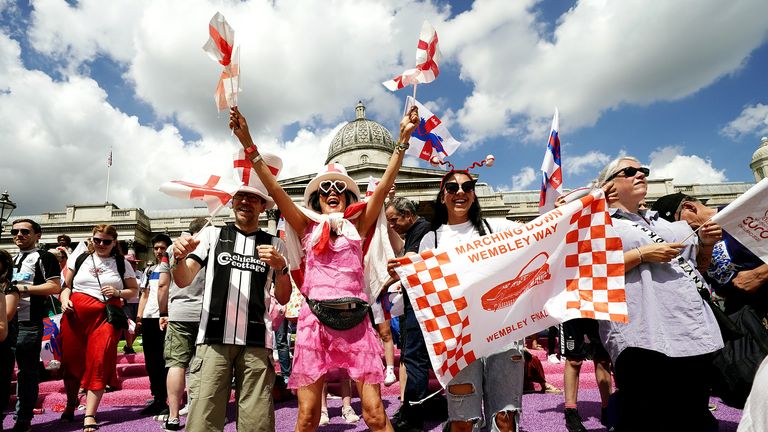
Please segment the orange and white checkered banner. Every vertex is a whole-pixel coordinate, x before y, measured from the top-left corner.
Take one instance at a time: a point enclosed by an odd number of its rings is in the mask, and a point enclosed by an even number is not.
[[[525,337],[566,320],[583,317],[628,323],[624,286],[624,261],[621,241],[614,231],[602,190],[595,190],[591,194],[549,212],[528,223],[464,242],[447,245],[399,259],[403,265],[396,270],[408,294],[426,341],[433,367],[443,387],[463,368],[475,360],[504,350]]]

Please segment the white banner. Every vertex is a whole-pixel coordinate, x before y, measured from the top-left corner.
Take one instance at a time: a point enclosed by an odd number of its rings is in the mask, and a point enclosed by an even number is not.
[[[735,238],[763,261],[768,263],[768,192],[768,178],[760,181],[715,215],[712,220],[721,226],[723,230]]]
[[[443,387],[463,368],[476,359],[504,350],[524,337],[566,320],[580,317],[628,322],[624,286],[624,261],[621,241],[614,232],[602,190],[596,190],[591,194],[549,212],[526,224],[464,242],[443,246],[399,259],[403,265],[396,270],[408,294],[426,341],[433,367]]]

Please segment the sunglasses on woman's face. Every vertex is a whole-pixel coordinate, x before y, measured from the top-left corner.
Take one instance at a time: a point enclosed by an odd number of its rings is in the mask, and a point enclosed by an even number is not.
[[[11,229],[10,232],[12,236],[16,236],[16,235],[20,234],[24,236],[27,236],[31,234],[31,230],[22,228],[23,229]]]
[[[101,245],[108,246],[112,244],[113,240],[114,239],[105,239],[94,237],[92,239],[95,244],[97,245]]]
[[[446,192],[449,194],[453,194],[457,193],[460,189],[467,193],[474,191],[475,187],[475,181],[466,181],[460,185],[456,182],[452,182],[446,183],[444,187]]]
[[[336,191],[338,194],[342,194],[346,190],[347,186],[346,182],[339,180],[328,180],[322,181],[319,185],[320,195],[325,196],[330,195],[332,189]]]
[[[639,172],[643,173],[647,177],[650,172],[649,168],[645,167],[635,168],[637,167],[626,167],[617,171],[607,178],[606,182],[611,180],[617,177],[623,173],[625,177],[630,178],[635,176]]]

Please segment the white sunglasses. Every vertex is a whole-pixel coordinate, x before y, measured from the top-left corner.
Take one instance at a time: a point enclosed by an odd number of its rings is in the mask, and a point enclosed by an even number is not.
[[[346,182],[341,180],[326,180],[319,183],[320,194],[324,196],[328,196],[333,188],[338,194],[342,194],[346,190],[347,186]]]

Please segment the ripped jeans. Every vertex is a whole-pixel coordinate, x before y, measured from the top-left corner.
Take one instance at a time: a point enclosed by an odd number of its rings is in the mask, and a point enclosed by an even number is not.
[[[494,418],[497,413],[503,411],[514,411],[516,427],[519,431],[520,411],[522,407],[522,402],[524,371],[524,360],[520,346],[516,346],[506,351],[479,359],[460,371],[448,384],[447,388],[448,410],[449,421],[457,421],[474,422],[474,430],[480,430],[484,425],[488,425],[488,430],[498,431]],[[456,394],[451,391],[451,387],[460,384],[470,384],[474,390],[468,394]]]

